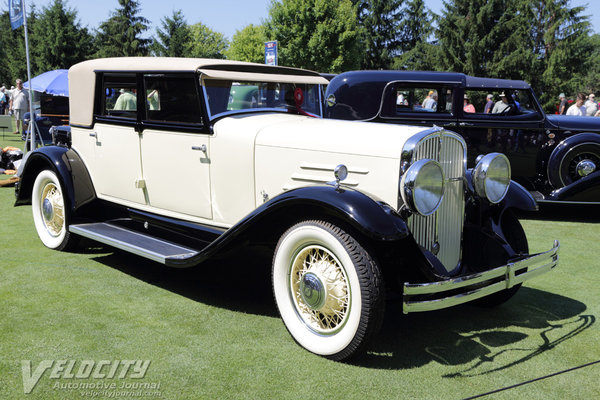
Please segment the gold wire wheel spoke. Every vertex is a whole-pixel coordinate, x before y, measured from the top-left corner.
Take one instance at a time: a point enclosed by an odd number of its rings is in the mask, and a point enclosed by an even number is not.
[[[342,327],[349,312],[349,301],[350,295],[348,279],[342,266],[333,253],[321,246],[311,245],[305,247],[298,252],[292,263],[290,274],[291,291],[297,312],[306,325],[321,333],[333,333]],[[303,282],[307,277],[309,273],[312,282],[316,282],[316,289],[311,286],[308,290],[308,295],[303,293],[303,288],[307,290],[307,283]],[[317,290],[316,298],[312,290]],[[307,301],[305,296],[309,296]]]

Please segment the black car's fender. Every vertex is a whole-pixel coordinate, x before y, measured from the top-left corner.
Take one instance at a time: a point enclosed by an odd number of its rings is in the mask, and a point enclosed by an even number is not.
[[[337,189],[332,186],[311,186],[290,190],[275,197],[257,208],[220,236],[209,245],[196,257],[183,261],[186,265],[177,265],[177,260],[171,261],[170,266],[180,266],[194,265],[213,255],[226,246],[236,241],[243,241],[250,237],[255,241],[262,237],[268,237],[272,240],[280,238],[276,234],[281,233],[295,222],[304,219],[325,219],[340,222],[350,227],[371,240],[383,242],[404,239],[410,234],[405,220],[392,208],[384,203],[378,202],[357,190],[342,188]]]
[[[66,199],[68,199],[70,210],[72,212],[96,199],[96,194],[87,169],[78,154],[73,150],[65,147],[57,146],[46,146],[29,153],[26,159],[23,169],[20,173],[21,180],[19,181],[15,191],[16,199],[15,206],[31,204],[31,195],[34,182],[40,171],[47,169],[54,171],[62,183]]]

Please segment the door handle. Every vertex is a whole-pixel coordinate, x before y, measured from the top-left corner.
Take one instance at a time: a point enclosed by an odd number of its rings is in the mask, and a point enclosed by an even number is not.
[[[456,123],[455,122],[452,122],[444,124],[445,127],[455,127],[456,125]]]
[[[205,153],[207,152],[207,146],[204,144],[200,145],[202,146],[192,146],[192,150],[201,151]]]
[[[89,136],[92,137],[96,137],[96,135],[97,137],[96,132],[92,132],[94,133],[89,133]]]
[[[458,124],[462,127],[470,127],[475,125],[472,123],[462,122]]]

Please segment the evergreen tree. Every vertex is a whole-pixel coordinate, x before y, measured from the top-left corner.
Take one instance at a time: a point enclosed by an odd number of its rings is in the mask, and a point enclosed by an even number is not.
[[[24,81],[28,80],[27,73],[26,54],[24,32],[24,25],[15,30],[11,29],[9,11],[2,12],[0,23],[0,55],[3,61],[0,65],[0,76],[8,88],[15,85],[15,80],[18,78]],[[31,34],[37,22],[37,13],[35,7],[31,6],[27,20],[30,42],[30,55],[32,49]],[[32,78],[36,74],[32,71]]]
[[[360,68],[363,53],[361,39],[361,30],[357,21],[356,10],[350,0],[342,0],[335,2],[327,0],[281,0],[281,2],[273,2],[269,11],[269,18],[265,25],[267,40],[278,40],[279,64],[301,68],[305,68],[322,72],[338,72]]]
[[[533,16],[530,23],[532,27],[533,49],[535,56],[539,63],[531,79],[531,83],[536,87],[538,92],[542,93],[541,100],[547,110],[553,110],[558,94],[564,92],[573,95],[582,90],[583,78],[594,47],[593,42],[590,38],[590,26],[588,17],[582,15],[586,7],[569,7],[569,0],[530,0]]]
[[[439,47],[427,41],[432,38],[434,32],[432,22],[438,17],[426,8],[423,0],[409,0],[403,11],[404,16],[400,24],[401,40],[400,48],[403,53],[394,59],[393,69],[421,70],[435,70],[439,68]]]
[[[103,57],[134,56],[144,56],[148,54],[148,50],[151,40],[140,37],[148,28],[149,21],[145,18],[138,15],[140,10],[140,6],[138,0],[118,0],[120,7],[111,13],[111,17],[106,21],[101,24],[96,36],[96,43],[98,50],[96,57]]]
[[[227,58],[234,60],[251,62],[264,63],[264,51],[266,39],[264,26],[260,25],[256,26],[251,24],[241,30],[237,30],[233,37],[227,52]]]
[[[402,20],[402,0],[354,0],[360,25],[363,29],[364,37],[364,56],[362,62],[362,69],[386,69],[390,68],[393,60],[393,56],[397,56],[402,48],[402,30],[401,26]]]
[[[74,64],[90,57],[92,53],[92,37],[86,28],[81,26],[77,19],[76,11],[65,8],[64,0],[55,0],[50,6],[43,8],[36,22],[32,27],[30,38],[32,42],[31,56],[32,62],[32,68],[36,75],[43,72],[56,69],[66,69]]]
[[[161,24],[162,28],[157,28],[157,36],[152,43],[151,48],[154,55],[172,57],[185,57],[190,55],[191,39],[191,32],[184,18],[181,9],[173,12],[172,17],[167,17],[161,20]]]
[[[530,73],[535,63],[530,34],[531,13],[526,1],[520,0],[451,0],[446,3],[439,22],[439,28],[436,34],[438,38],[441,52],[441,67],[447,70],[473,75],[513,79],[522,79]]]
[[[192,41],[190,51],[190,56],[204,58],[221,59],[225,59],[225,53],[229,45],[228,41],[222,33],[214,31],[202,23],[198,23],[190,26],[191,36]]]

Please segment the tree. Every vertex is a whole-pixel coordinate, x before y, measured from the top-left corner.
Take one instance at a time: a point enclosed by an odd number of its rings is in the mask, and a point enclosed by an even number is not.
[[[3,61],[0,65],[0,73],[3,80],[2,83],[6,83],[9,87],[14,84],[17,78],[27,81],[27,73],[26,54],[24,34],[24,26],[12,31],[10,23],[9,12],[5,10],[0,17],[0,56]],[[37,12],[33,5],[27,18],[29,33],[34,29],[37,22]]]
[[[151,40],[140,37],[148,28],[149,21],[146,18],[138,16],[140,9],[138,0],[118,0],[120,7],[111,13],[111,17],[100,25],[96,38],[96,43],[98,48],[97,57],[139,56],[144,56],[148,54],[148,50]]]
[[[322,72],[339,72],[359,68],[362,57],[361,29],[358,24],[355,8],[349,0],[332,1],[324,0],[281,0],[281,2],[272,2],[269,12],[269,18],[265,25],[267,40],[278,40],[279,64],[315,70]]]
[[[92,53],[92,37],[86,28],[81,26],[77,19],[76,11],[65,8],[64,0],[55,0],[50,6],[43,8],[36,22],[32,27],[30,38],[32,42],[32,68],[36,74],[55,69],[66,69],[76,63],[89,58]]]
[[[254,25],[250,24],[241,30],[237,30],[233,37],[228,50],[226,54],[228,59],[251,62],[264,63],[264,43],[266,42],[265,29],[263,25]]]
[[[531,18],[531,11],[527,0],[449,0],[445,5],[436,35],[439,40],[442,67],[448,70],[479,76],[485,76],[512,79],[522,79],[530,73],[535,62],[529,29]]]
[[[539,63],[530,81],[541,93],[541,101],[547,110],[553,110],[556,98],[560,92],[575,94],[583,89],[583,80],[593,49],[593,42],[590,38],[590,28],[589,17],[580,15],[584,12],[585,7],[569,7],[569,0],[531,0],[533,16],[531,20],[532,29],[533,51]]]
[[[403,10],[403,18],[400,24],[400,49],[402,53],[394,59],[393,69],[422,70],[435,70],[439,68],[439,46],[429,42],[428,41],[434,33],[432,22],[438,17],[425,7],[424,0],[410,0]]]
[[[398,55],[401,48],[401,32],[402,12],[401,8],[402,0],[353,0],[357,7],[357,13],[360,25],[363,29],[364,39],[364,47],[362,65],[362,69],[390,69],[393,60],[393,56]]]
[[[184,57],[189,56],[191,45],[191,32],[184,18],[181,9],[173,12],[172,17],[167,17],[161,20],[162,29],[157,27],[157,36],[153,41],[151,48],[154,55],[172,57]]]
[[[190,26],[191,37],[192,41],[190,51],[190,57],[195,57],[219,59],[224,59],[229,43],[223,34],[212,30],[201,22]]]

